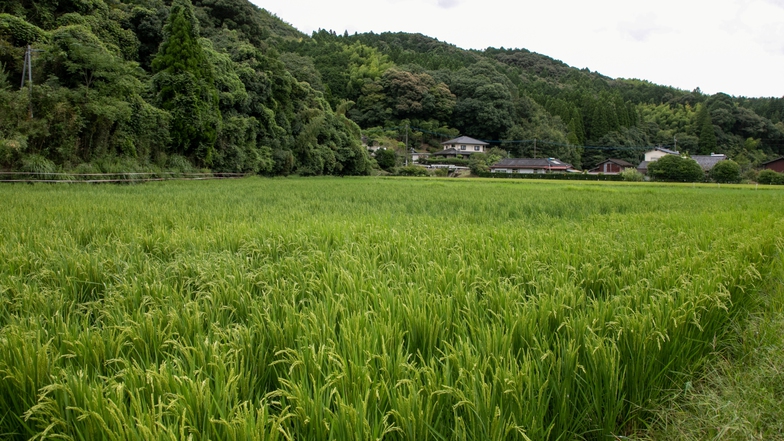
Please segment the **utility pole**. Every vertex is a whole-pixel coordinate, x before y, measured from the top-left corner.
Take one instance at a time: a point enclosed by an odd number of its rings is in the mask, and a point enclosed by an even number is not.
[[[673,136],[674,142],[674,146],[673,150],[676,151],[677,151],[677,140],[676,136]]]
[[[536,158],[537,157],[536,150],[537,139],[535,137],[534,142],[534,158]]]
[[[408,134],[409,126],[407,123],[406,127],[405,142],[405,165],[408,166],[408,157],[409,153],[408,148]]]
[[[34,52],[43,52],[43,50],[38,50],[32,49],[31,45],[28,44],[25,53],[24,63],[22,73],[21,84],[20,89],[23,89],[25,84],[25,74],[27,74],[28,83],[29,89],[29,118],[33,119],[32,90],[33,83],[32,76],[32,56]]]

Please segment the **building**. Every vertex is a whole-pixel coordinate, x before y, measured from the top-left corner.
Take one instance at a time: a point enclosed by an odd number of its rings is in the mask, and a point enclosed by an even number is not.
[[[427,152],[418,152],[411,148],[410,153],[410,157],[412,162],[419,162],[421,158],[422,159],[428,159],[431,154]]]
[[[587,172],[593,174],[599,173],[606,174],[618,174],[628,168],[635,168],[633,164],[623,160],[610,158],[600,163],[594,168]]]
[[[457,138],[443,142],[442,141],[443,150],[456,150],[456,154],[467,155],[474,153],[484,153],[489,145],[488,143],[465,136],[462,136]]]
[[[691,159],[695,160],[702,168],[704,172],[708,172],[719,162],[727,159],[726,155],[722,154],[717,154],[711,153],[711,155],[695,155],[691,156]]]
[[[680,152],[661,147],[658,147],[644,153],[645,158],[637,167],[638,171],[643,174],[647,174],[648,164],[657,160],[667,155],[680,155]]]
[[[780,173],[784,173],[784,156],[783,156],[776,159],[766,162],[761,165],[763,169],[769,169]]]
[[[509,173],[532,174],[542,174],[550,172],[555,173],[574,172],[576,171],[571,164],[566,163],[554,158],[505,158],[494,164],[490,168],[491,173]]]
[[[676,151],[661,147],[658,147],[644,153],[645,157],[644,161],[652,162],[663,157],[667,155],[680,155],[679,151]]]

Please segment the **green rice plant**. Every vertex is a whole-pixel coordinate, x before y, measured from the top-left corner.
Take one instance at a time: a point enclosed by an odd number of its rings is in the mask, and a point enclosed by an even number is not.
[[[729,189],[655,185],[421,179],[249,179],[230,181],[152,183],[138,186],[0,186],[4,209],[0,217],[0,431],[9,439],[322,439],[452,440],[601,439],[635,435],[649,425],[676,388],[700,377],[758,302],[783,248],[781,189],[737,186]]]

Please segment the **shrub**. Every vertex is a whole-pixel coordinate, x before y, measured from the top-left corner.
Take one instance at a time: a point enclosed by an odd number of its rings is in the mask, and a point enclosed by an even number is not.
[[[649,164],[648,169],[649,176],[654,180],[676,182],[697,182],[702,181],[706,178],[704,172],[698,163],[690,158],[681,157],[676,155],[667,155]]]
[[[374,155],[375,159],[381,169],[388,171],[397,165],[397,153],[392,149],[381,148],[377,150]]]
[[[53,162],[38,154],[33,154],[27,156],[22,159],[22,171],[35,173],[43,175],[56,172],[57,170],[56,166]]]
[[[639,182],[644,180],[644,175],[636,169],[632,168],[625,168],[620,174],[624,181]]]
[[[784,184],[784,174],[778,173],[772,170],[766,169],[760,171],[757,177],[757,181],[759,184],[776,185],[776,184],[780,185]]]
[[[444,168],[437,168],[431,170],[431,174],[436,177],[447,177],[449,172],[448,173],[448,169]]]
[[[725,160],[717,163],[711,170],[709,175],[713,181],[720,183],[736,183],[740,181],[741,175],[741,168],[737,162],[730,160]]]
[[[409,165],[411,166],[407,166],[401,167],[396,169],[394,174],[398,176],[415,176],[419,177],[424,176],[429,176],[428,170],[423,167],[414,165]]]

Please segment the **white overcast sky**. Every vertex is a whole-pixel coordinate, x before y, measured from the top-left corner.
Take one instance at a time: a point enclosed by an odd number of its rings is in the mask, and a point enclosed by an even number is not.
[[[535,1],[487,0],[250,0],[308,35],[321,28],[341,33],[398,31],[424,34],[466,49],[483,49],[489,47],[522,48],[558,59],[574,67],[587,68],[615,78],[638,78],[687,90],[699,87],[706,93],[724,92],[736,96],[765,96],[784,97],[784,0],[667,0],[649,1],[627,0],[541,0]]]

